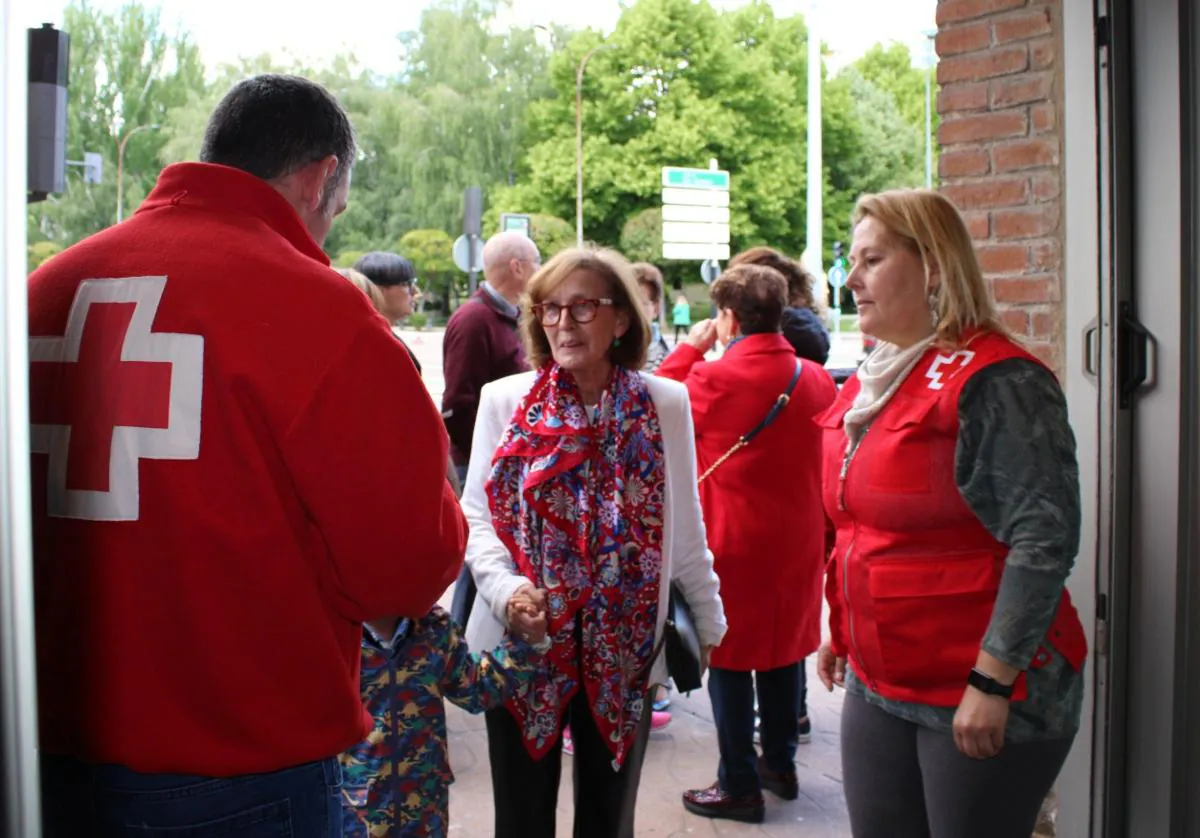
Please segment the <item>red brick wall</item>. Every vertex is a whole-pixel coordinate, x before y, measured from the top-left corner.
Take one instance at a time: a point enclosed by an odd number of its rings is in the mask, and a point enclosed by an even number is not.
[[[985,271],[1008,325],[1057,370],[1062,370],[1064,315],[1062,303],[1062,145],[1059,95],[1061,90],[1061,0],[939,0],[937,10],[938,96],[941,191],[965,213]]]

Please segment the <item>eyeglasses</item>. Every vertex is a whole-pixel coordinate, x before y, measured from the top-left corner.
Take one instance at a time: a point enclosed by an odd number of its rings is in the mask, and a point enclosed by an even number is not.
[[[554,326],[559,324],[564,310],[569,311],[571,319],[577,324],[585,324],[594,320],[600,306],[614,306],[614,300],[607,298],[599,299],[586,299],[574,301],[564,306],[556,303],[545,303],[533,305],[532,310],[543,326]]]

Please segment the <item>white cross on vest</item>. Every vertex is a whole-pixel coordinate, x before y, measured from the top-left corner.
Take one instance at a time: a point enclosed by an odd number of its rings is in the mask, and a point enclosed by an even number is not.
[[[204,342],[202,335],[151,332],[167,281],[165,276],[93,280],[81,281],[71,306],[64,337],[32,337],[29,342],[30,368],[31,447],[34,453],[48,454],[48,512],[50,516],[97,521],[136,521],[140,513],[140,459],[191,460],[199,458]]]
[[[935,358],[925,376],[929,379],[928,389],[935,390],[940,390],[944,388],[942,367],[957,363],[959,369],[967,367],[975,356],[975,351],[961,350],[950,355],[940,354]]]

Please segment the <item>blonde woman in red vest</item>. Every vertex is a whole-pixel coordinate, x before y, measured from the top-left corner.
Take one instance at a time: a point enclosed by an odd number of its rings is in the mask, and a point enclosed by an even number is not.
[[[838,534],[826,573],[832,637],[820,652],[819,673],[826,688],[843,685],[842,750],[845,791],[854,838],[1026,838],[1069,751],[1080,721],[1086,640],[1064,586],[1077,552],[1080,526],[1078,467],[1065,399],[1053,373],[1009,336],[990,297],[965,223],[953,205],[935,192],[908,190],[863,197],[856,208],[848,285],[856,298],[862,330],[880,343],[820,422],[824,428],[823,501]]]

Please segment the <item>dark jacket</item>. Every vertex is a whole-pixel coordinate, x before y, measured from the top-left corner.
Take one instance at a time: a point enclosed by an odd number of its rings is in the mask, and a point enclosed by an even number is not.
[[[452,446],[452,454],[456,464],[466,465],[469,459],[474,426],[481,390],[489,382],[524,371],[528,368],[516,318],[509,316],[485,289],[481,289],[450,317],[443,340],[443,367],[445,386],[442,404],[442,415]]]
[[[828,360],[830,349],[830,340],[828,332],[818,316],[809,308],[788,307],[784,309],[781,329],[784,336],[792,347],[798,357],[824,365]]]

